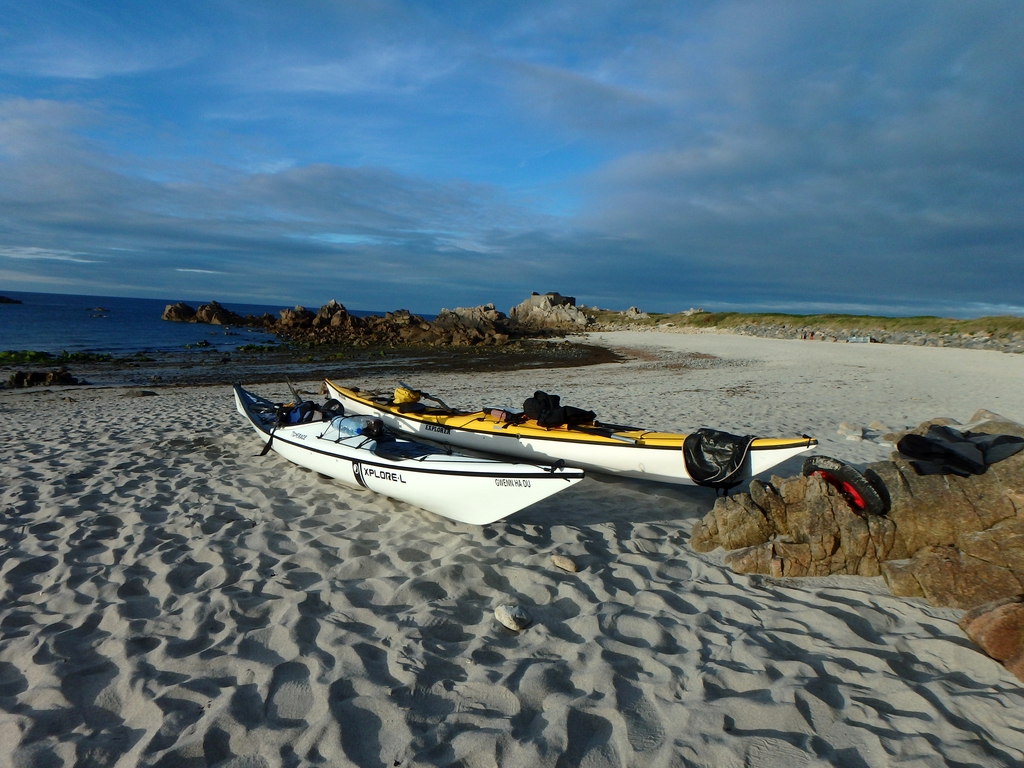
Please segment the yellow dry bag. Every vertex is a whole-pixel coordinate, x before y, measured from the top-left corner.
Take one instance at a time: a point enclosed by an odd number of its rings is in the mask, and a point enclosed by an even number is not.
[[[420,392],[403,386],[401,386],[395,389],[393,397],[393,402],[397,404],[414,403],[419,401],[421,397]]]

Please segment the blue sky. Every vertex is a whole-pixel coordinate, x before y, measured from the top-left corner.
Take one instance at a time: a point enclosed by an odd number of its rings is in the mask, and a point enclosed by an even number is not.
[[[1024,313],[1024,2],[467,2],[44,2],[0,0],[0,292],[20,290],[316,306],[334,298],[350,307],[422,311],[492,302],[506,310],[531,292],[560,291],[590,305],[663,311],[702,307],[954,315]]]

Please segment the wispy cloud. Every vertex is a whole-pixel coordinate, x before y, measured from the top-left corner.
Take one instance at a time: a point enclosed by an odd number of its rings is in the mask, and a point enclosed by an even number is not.
[[[328,94],[395,94],[410,93],[451,72],[456,66],[452,61],[439,58],[437,52],[418,48],[411,49],[398,46],[372,48],[361,53],[348,53],[345,57],[322,60],[267,62],[261,75],[255,78],[250,70],[243,76],[249,88],[291,92],[316,92]]]
[[[35,247],[13,246],[0,246],[0,256],[20,260],[47,260],[71,262],[85,264],[100,263],[95,259],[88,259],[82,258],[83,254],[67,251],[61,251]]]
[[[134,8],[100,10],[92,4],[71,1],[44,13],[30,3],[13,3],[5,6],[2,30],[8,32],[0,49],[0,72],[37,77],[88,81],[167,69],[180,66],[200,55],[208,46],[207,33],[183,10],[165,6],[148,9]]]
[[[188,61],[195,54],[185,46],[179,51],[154,50],[143,45],[124,45],[112,50],[105,41],[82,41],[64,38],[36,42],[31,48],[23,45],[10,48],[0,57],[0,68],[8,72],[39,77],[80,80],[96,80],[109,77],[130,75],[179,66]]]

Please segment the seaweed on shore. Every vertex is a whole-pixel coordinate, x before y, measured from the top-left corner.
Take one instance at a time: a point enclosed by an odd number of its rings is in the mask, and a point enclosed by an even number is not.
[[[0,364],[39,364],[81,362],[109,362],[114,360],[113,355],[102,353],[78,352],[63,351],[56,355],[42,351],[22,350],[0,351]]]
[[[518,370],[584,366],[621,361],[621,356],[603,347],[564,342],[515,342],[502,346],[438,347],[426,345],[267,345],[266,349],[234,350],[229,354],[213,350],[158,353],[151,357],[114,358],[100,355],[76,362],[75,373],[87,377],[91,383],[106,386],[168,386],[225,384],[237,381],[252,383],[278,382],[287,377],[294,379],[314,379],[340,376],[408,376],[412,371],[465,372]],[[58,359],[49,353],[13,352],[0,354],[0,364],[23,363],[53,365]]]
[[[282,343],[278,344],[254,344],[249,344],[241,345],[235,348],[235,352],[250,353],[280,352],[285,351],[289,348],[287,344]]]

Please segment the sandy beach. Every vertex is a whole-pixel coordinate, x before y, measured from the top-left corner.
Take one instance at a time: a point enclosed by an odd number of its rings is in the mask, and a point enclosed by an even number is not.
[[[962,612],[890,595],[881,578],[776,579],[736,575],[722,564],[722,551],[698,555],[688,545],[690,529],[714,504],[715,492],[589,475],[582,483],[495,525],[480,528],[455,523],[369,492],[354,490],[267,454],[234,408],[230,387],[155,387],[156,396],[129,396],[125,387],[0,392],[0,766],[57,766],[702,766],[709,767],[1019,765],[1024,761],[1024,686],[970,643],[955,623]],[[459,407],[518,406],[538,388],[611,421],[682,431],[708,426],[743,434],[816,436],[821,453],[861,465],[890,455],[881,434],[942,415],[965,422],[982,407],[1024,423],[1024,356],[977,350],[775,340],[716,334],[617,331],[588,338],[627,355],[628,361],[580,368],[482,373],[408,372],[402,379]],[[527,607],[535,623],[517,634],[496,623],[494,608],[509,601]],[[394,378],[350,379],[340,367],[334,379],[366,388],[393,389]],[[580,572],[567,574],[551,565],[552,553],[573,557]],[[252,387],[271,399],[290,399],[284,383]],[[836,432],[842,422],[865,428],[865,439],[851,440]],[[779,468],[781,476],[800,472],[798,458]],[[294,383],[316,393],[319,380]]]

